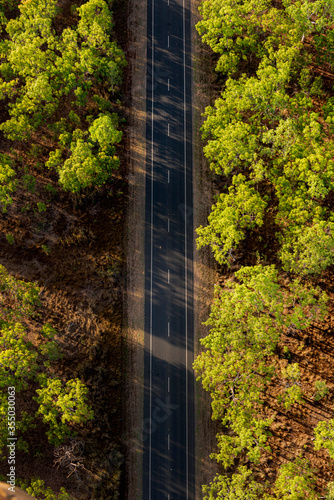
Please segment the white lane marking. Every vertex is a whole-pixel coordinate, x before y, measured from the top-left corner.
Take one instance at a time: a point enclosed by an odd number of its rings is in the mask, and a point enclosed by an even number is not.
[[[170,134],[170,125],[168,122],[168,137]]]
[[[168,49],[170,46],[170,37],[168,34]]]
[[[170,450],[170,434],[168,434],[168,450]]]
[[[168,77],[168,90],[169,92],[170,84],[170,80]]]
[[[170,500],[170,494],[168,492],[168,496],[167,499]]]
[[[151,143],[151,221],[150,219],[151,227],[150,235],[151,241],[151,250],[150,248],[151,255],[150,290],[150,384],[149,407],[150,430],[152,426],[152,377],[153,355],[153,333],[152,328],[153,320],[153,184],[154,162],[154,158],[153,154],[154,150],[154,87],[153,83],[154,79],[154,38],[155,34],[154,25],[155,17],[154,19],[155,0],[152,0],[152,13],[151,11],[152,24],[151,60],[152,67],[151,76],[152,80],[151,101],[151,138],[152,142]],[[149,438],[149,500],[151,500],[152,490],[152,434],[150,431]]]
[[[187,288],[188,284],[187,269],[187,217],[185,217],[185,336],[186,344],[185,342],[186,354],[186,500],[189,500],[189,438],[188,434],[189,420],[188,395],[188,321],[187,314],[188,292]],[[185,0],[183,0],[183,58],[184,96],[184,170],[185,184],[184,182],[185,190],[184,194],[185,200],[185,205],[187,205],[187,175],[186,166],[187,168],[186,131],[187,124],[186,117],[186,52],[185,29]]]
[[[168,394],[170,391],[170,378],[168,375]]]
[[[168,268],[168,283],[170,283],[170,271]]]
[[[168,219],[168,234],[170,231],[170,219]]]
[[[168,183],[170,183],[170,170],[168,170]]]
[[[168,329],[167,327],[168,333],[168,337],[170,337],[170,323],[168,320]]]

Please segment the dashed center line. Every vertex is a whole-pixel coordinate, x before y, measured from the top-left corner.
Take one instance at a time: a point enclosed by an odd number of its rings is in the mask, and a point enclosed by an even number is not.
[[[170,219],[168,219],[168,234],[170,231]]]
[[[168,34],[168,49],[170,46],[170,37]]]
[[[168,326],[167,331],[168,329],[167,334],[168,332],[168,337],[170,337],[170,323],[168,320]]]
[[[168,268],[168,283],[170,283],[170,271]]]
[[[168,450],[170,450],[170,434],[168,434]]]
[[[168,170],[168,183],[170,183],[170,170]]]

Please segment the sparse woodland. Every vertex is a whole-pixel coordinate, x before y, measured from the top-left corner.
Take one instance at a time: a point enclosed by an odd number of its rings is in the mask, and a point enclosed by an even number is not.
[[[17,466],[16,484],[38,499],[119,498],[120,484],[122,413],[121,405],[123,250],[122,236],[125,182],[120,160],[124,112],[121,89],[126,61],[117,39],[113,8],[118,9],[120,32],[125,3],[100,0],[57,1],[53,0],[0,0],[0,7],[0,309],[0,456],[0,476],[6,481],[8,387],[15,387],[16,406]]]
[[[214,298],[207,324],[209,332],[194,363],[195,374],[212,397],[212,418],[219,422],[217,446],[211,455],[221,469],[212,482],[203,486],[203,499],[256,500],[334,499],[334,280],[334,2],[330,0],[202,0],[197,31],[211,51],[216,97],[206,110],[203,125],[204,154],[212,171],[216,194],[207,224],[197,229],[197,248],[210,247],[218,265]],[[124,125],[125,21],[125,1],[79,0],[75,3],[65,0],[0,0],[0,417],[0,480],[6,477],[8,386],[15,387],[17,414],[18,485],[38,499],[77,500],[91,498],[117,499],[120,493],[122,414],[122,367],[124,352],[122,333],[122,300],[125,276],[123,242],[126,177],[122,160],[125,155]]]
[[[204,499],[240,499],[271,498],[289,500],[308,498],[334,498],[334,366],[333,341],[334,187],[334,3],[330,0],[204,0],[200,7],[201,21],[196,25],[202,41],[210,46],[217,90],[216,100],[206,109],[203,127],[204,153],[212,171],[217,193],[206,225],[197,229],[199,248],[209,245],[217,262],[218,277],[210,316],[207,322],[209,333],[201,342],[203,347],[194,364],[198,378],[212,397],[212,418],[221,423],[221,430],[217,436],[217,447],[212,456],[220,464],[220,471],[211,484],[203,486]]]

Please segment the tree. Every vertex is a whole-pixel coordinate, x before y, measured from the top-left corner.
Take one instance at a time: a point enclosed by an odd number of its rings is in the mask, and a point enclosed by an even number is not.
[[[326,313],[326,295],[315,288],[301,284],[299,280],[294,280],[284,287],[280,286],[278,273],[274,266],[258,266],[242,267],[234,276],[238,281],[226,281],[224,290],[220,286],[215,286],[215,295],[209,319],[206,324],[210,327],[210,333],[200,341],[204,349],[195,359],[194,368],[205,389],[210,392],[212,400],[212,418],[221,420],[222,424],[230,428],[231,434],[218,436],[219,453],[213,456],[226,467],[233,465],[235,459],[241,452],[245,452],[250,460],[258,462],[262,450],[268,449],[266,442],[269,435],[270,420],[263,419],[258,415],[262,404],[261,394],[274,372],[273,367],[266,360],[273,353],[283,331],[295,328],[302,330],[306,328],[317,318],[322,318]],[[296,367],[292,366],[285,373],[294,383],[298,378]],[[288,404],[297,399],[293,389],[288,392]]]
[[[16,176],[16,172],[12,167],[12,162],[8,156],[0,154],[0,204],[3,213],[6,213],[8,206],[12,204],[13,202],[11,195],[16,189],[17,185],[17,181],[13,178]]]
[[[254,481],[251,471],[242,465],[232,476],[219,474],[215,478],[210,484],[209,486],[203,486],[204,500],[215,500],[213,499],[222,500],[224,499],[229,500],[257,500],[263,491],[262,485]]]
[[[283,267],[287,271],[302,275],[318,274],[330,265],[334,263],[334,222],[328,222],[324,221],[316,222],[312,226],[298,227],[285,238],[280,251],[279,256],[282,261]]]
[[[278,499],[287,500],[302,500],[305,498],[312,500],[318,499],[315,489],[315,477],[309,466],[307,459],[298,458],[293,462],[285,463],[280,468],[275,484],[275,491]]]
[[[33,478],[29,481],[20,481],[18,482],[22,489],[30,495],[37,500],[75,500],[75,498],[73,497],[63,488],[60,489],[60,493],[54,493],[48,486],[47,488],[43,480],[37,478]]]
[[[99,144],[100,149],[108,153],[108,152],[113,153],[114,150],[113,145],[119,143],[122,137],[122,131],[117,130],[118,122],[118,117],[114,112],[112,115],[100,114],[99,118],[95,120],[89,129],[90,138],[94,142]]]
[[[65,153],[62,149],[56,148],[50,154],[49,167],[57,165],[60,184],[66,189],[76,193],[87,187],[100,186],[109,179],[114,169],[118,167],[120,161],[115,154],[114,145],[121,140],[122,134],[118,129],[117,114],[101,115],[90,125],[91,134],[88,142],[78,135],[78,129],[73,131],[73,125],[80,125],[82,113],[74,113],[76,108],[87,104],[88,100],[103,101],[101,96],[94,94],[97,82],[102,92],[116,90],[121,82],[122,70],[126,63],[123,51],[109,38],[112,25],[112,15],[105,0],[90,0],[78,8],[79,20],[77,27],[65,28],[59,36],[54,30],[54,21],[58,11],[57,2],[53,0],[33,0],[20,5],[20,15],[7,24],[8,40],[4,40],[2,48],[6,60],[0,67],[4,79],[0,84],[0,98],[10,98],[8,109],[10,118],[0,125],[6,137],[12,140],[26,140],[31,138],[31,134],[42,126],[50,129],[61,145],[61,134],[57,137],[56,130],[63,119],[67,134],[74,133]],[[56,115],[63,97],[72,94],[76,97],[68,114],[68,121],[64,118],[54,124]],[[10,190],[8,181],[6,190]],[[92,116],[87,120],[91,123]]]
[[[324,448],[328,451],[330,457],[334,459],[334,420],[320,421],[315,429],[315,439],[314,448],[317,450]]]
[[[0,290],[1,294],[0,303],[1,319],[0,324],[5,321],[12,322],[20,319],[26,315],[34,315],[36,306],[40,305],[39,294],[39,289],[36,285],[36,283],[26,282],[17,279],[9,274],[4,266],[0,265]]]
[[[43,421],[49,425],[49,430],[47,434],[50,442],[57,445],[61,444],[66,438],[72,435],[71,429],[75,424],[84,423],[93,418],[93,412],[87,403],[88,388],[78,379],[69,380],[64,386],[59,378],[50,379],[44,378],[40,378],[42,387],[36,391],[38,395],[36,399],[39,405],[37,413],[42,415]]]
[[[318,401],[327,395],[329,391],[326,381],[322,380],[317,380],[314,384],[315,392],[313,396],[316,401]]]
[[[301,376],[299,366],[296,362],[292,364],[288,364],[286,368],[282,368],[281,372],[284,380],[285,380],[285,386],[283,399],[284,401],[284,406],[288,411],[293,403],[302,402],[302,391],[300,381]]]
[[[197,247],[200,248],[205,245],[210,244],[216,260],[221,264],[228,264],[231,257],[232,252],[245,237],[245,233],[246,229],[263,225],[263,214],[267,203],[262,199],[260,195],[249,183],[245,183],[245,177],[241,175],[233,178],[233,186],[230,187],[228,194],[222,194],[218,197],[218,201],[212,210],[208,218],[209,225],[205,227],[200,226],[197,230],[199,236],[197,240]]]
[[[0,388],[4,388],[8,386],[15,386],[17,392],[28,387],[27,381],[35,376],[37,369],[37,354],[31,350],[29,343],[25,342],[24,338],[26,331],[20,323],[16,323],[11,325],[2,325],[0,332],[0,337],[2,344],[0,352]]]

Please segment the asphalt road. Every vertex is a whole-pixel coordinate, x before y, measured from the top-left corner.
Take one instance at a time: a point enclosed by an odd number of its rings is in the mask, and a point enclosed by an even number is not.
[[[190,0],[148,0],[147,122],[146,206],[145,263],[145,367],[144,420],[143,500],[194,500],[194,381],[192,369],[193,355],[193,237],[191,85],[191,45]]]

